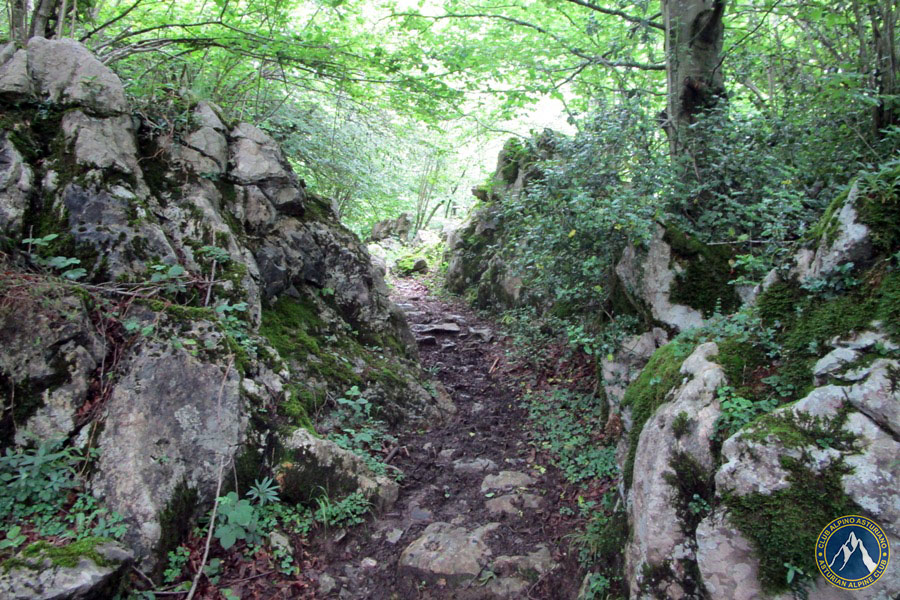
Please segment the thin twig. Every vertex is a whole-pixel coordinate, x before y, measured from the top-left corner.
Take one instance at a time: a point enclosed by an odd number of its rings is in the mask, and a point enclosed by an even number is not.
[[[224,455],[220,460],[219,468],[217,478],[217,485],[214,504],[213,507],[202,559],[194,578],[190,589],[188,593],[187,600],[192,600],[194,596],[208,558],[211,542],[215,528],[215,524],[219,499],[222,483],[225,460]]]

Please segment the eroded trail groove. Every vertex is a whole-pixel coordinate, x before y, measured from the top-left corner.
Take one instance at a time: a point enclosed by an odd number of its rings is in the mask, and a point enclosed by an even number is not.
[[[397,282],[394,300],[404,309],[418,340],[422,362],[446,387],[458,410],[446,423],[399,433],[399,449],[391,463],[404,471],[399,500],[390,511],[343,536],[339,534],[316,552],[321,560],[320,590],[325,597],[349,599],[478,598],[575,598],[579,583],[574,559],[568,556],[567,532],[559,517],[560,493],[564,486],[555,468],[535,468],[535,452],[529,444],[525,410],[518,405],[515,382],[504,374],[504,350],[493,326],[462,307],[431,298],[426,287],[412,279]]]

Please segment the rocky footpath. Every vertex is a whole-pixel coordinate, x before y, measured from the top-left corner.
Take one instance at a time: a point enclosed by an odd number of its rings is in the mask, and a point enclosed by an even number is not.
[[[900,333],[896,222],[898,211],[896,188],[859,179],[838,198],[791,259],[754,288],[727,285],[732,276],[727,252],[706,247],[670,226],[657,225],[648,242],[624,247],[612,278],[602,287],[613,290],[607,312],[637,315],[642,331],[625,338],[614,353],[598,358],[597,369],[610,414],[606,432],[619,432],[617,456],[622,475],[619,493],[628,510],[629,533],[623,574],[632,598],[788,598],[806,594],[811,598],[896,598],[900,592],[895,568],[870,587],[853,593],[836,589],[818,575],[814,551],[816,535],[832,520],[847,514],[865,515],[883,526],[894,556],[900,548],[900,523],[897,519],[898,460]],[[505,235],[502,202],[511,194],[521,194],[528,176],[539,177],[532,158],[506,150],[501,154],[491,190],[475,190],[484,204],[450,242],[447,285],[482,306],[499,309],[532,303],[526,284],[503,264],[511,242]],[[716,309],[732,316],[711,318]]]
[[[387,509],[397,493],[350,453],[305,430],[319,410],[355,385],[393,422],[436,422],[452,409],[426,390],[412,334],[362,243],[338,222],[329,202],[305,189],[272,137],[249,123],[230,123],[216,106],[205,102],[185,109],[186,127],[176,127],[168,116],[131,115],[121,81],[76,41],[34,38],[21,50],[9,44],[0,50],[0,259],[0,387],[6,396],[0,427],[3,443],[25,445],[61,437],[99,452],[88,483],[94,494],[126,519],[126,543],[141,566],[152,568],[211,502],[218,486],[244,489],[265,471],[303,488],[283,491],[297,497],[340,479],[345,492],[360,490]]]
[[[577,564],[569,555],[569,529],[561,529],[558,522],[563,499],[561,475],[553,468],[538,469],[527,428],[522,426],[526,417],[505,367],[504,345],[493,327],[464,308],[439,301],[415,280],[399,280],[394,291],[416,330],[423,362],[445,386],[458,411],[446,424],[434,424],[400,435],[393,463],[405,473],[396,505],[366,527],[340,533],[316,549],[324,564],[317,574],[319,591],[329,598],[354,599],[427,598],[574,598],[578,592]]]

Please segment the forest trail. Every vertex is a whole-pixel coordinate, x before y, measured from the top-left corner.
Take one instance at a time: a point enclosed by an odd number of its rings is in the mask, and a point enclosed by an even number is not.
[[[320,596],[345,600],[526,598],[543,599],[575,599],[579,585],[577,562],[569,553],[570,526],[559,515],[565,484],[556,468],[536,466],[541,461],[529,441],[526,411],[518,401],[515,381],[505,363],[504,343],[493,326],[463,307],[434,298],[423,284],[408,278],[395,283],[394,300],[404,310],[418,341],[422,364],[445,385],[458,411],[444,423],[398,434],[399,444],[391,464],[404,472],[399,499],[391,510],[358,527],[329,537],[313,550],[322,569],[319,579]]]

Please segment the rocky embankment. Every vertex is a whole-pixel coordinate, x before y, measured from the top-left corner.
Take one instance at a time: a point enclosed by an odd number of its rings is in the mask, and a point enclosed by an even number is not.
[[[124,544],[141,567],[153,568],[212,501],[217,490],[243,489],[267,471],[279,478],[284,499],[308,497],[321,488],[337,494],[361,491],[384,509],[396,498],[396,483],[373,473],[352,454],[307,431],[318,410],[354,385],[367,390],[367,397],[392,422],[439,419],[453,408],[425,389],[412,335],[361,241],[339,223],[328,201],[306,190],[271,137],[250,123],[230,123],[216,106],[205,102],[182,110],[186,125],[174,125],[173,115],[132,115],[121,81],[76,41],[35,38],[23,50],[7,44],[0,52],[0,237],[0,272],[0,387],[5,398],[0,429],[3,446],[22,446],[59,438],[80,449],[92,448],[98,455],[88,472],[90,491],[126,520]],[[3,597],[26,597],[54,583],[32,581],[26,567],[3,576]]]
[[[622,474],[620,494],[628,509],[629,531],[624,574],[633,598],[789,598],[805,591],[812,598],[861,598],[885,600],[900,595],[900,570],[890,568],[875,584],[854,593],[837,589],[818,575],[814,548],[818,534],[832,520],[851,513],[874,519],[884,529],[893,557],[900,549],[900,436],[900,327],[900,269],[896,254],[900,246],[895,226],[900,210],[893,172],[880,174],[884,181],[857,180],[833,205],[787,263],[772,271],[757,288],[730,286],[731,266],[720,248],[707,247],[671,227],[658,225],[648,243],[625,246],[604,289],[613,290],[606,314],[634,314],[642,329],[622,342],[617,351],[596,361],[614,432],[621,430],[616,453]],[[512,194],[522,194],[529,178],[540,178],[534,157],[512,152],[512,145],[502,152],[490,187],[474,191],[483,203],[470,221],[450,241],[447,286],[485,306],[494,308],[536,305],[526,280],[513,271],[505,257],[513,251],[502,203]]]

